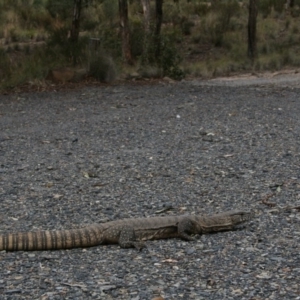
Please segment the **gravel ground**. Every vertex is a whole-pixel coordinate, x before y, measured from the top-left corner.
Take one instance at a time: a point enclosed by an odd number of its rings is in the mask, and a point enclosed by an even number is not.
[[[126,85],[84,88],[80,90],[0,96],[0,215],[1,233],[42,229],[78,228],[88,224],[123,218],[159,215],[216,213],[232,209],[253,209],[256,218],[240,230],[198,236],[197,242],[188,242],[177,239],[149,241],[146,248],[140,252],[134,249],[121,249],[116,245],[101,246],[85,249],[31,252],[0,252],[0,299],[152,299],[159,296],[170,299],[300,299],[299,279],[300,275],[300,213],[298,208],[287,208],[300,206],[300,117],[299,83],[265,81],[261,84],[234,84],[224,81],[193,81],[148,85]]]

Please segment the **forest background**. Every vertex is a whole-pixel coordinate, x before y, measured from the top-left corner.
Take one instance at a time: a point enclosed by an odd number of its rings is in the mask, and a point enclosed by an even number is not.
[[[159,78],[167,76],[174,79],[189,77],[211,78],[218,76],[227,76],[238,73],[280,70],[284,68],[297,68],[300,64],[300,0],[154,0],[13,0],[0,0],[0,89],[8,89],[25,84],[44,85],[47,80],[63,82],[84,80],[90,78],[106,82],[111,82],[118,78],[136,79],[145,78]]]

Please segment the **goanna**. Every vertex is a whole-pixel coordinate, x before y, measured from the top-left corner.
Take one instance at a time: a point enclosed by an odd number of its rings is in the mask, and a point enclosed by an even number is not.
[[[66,249],[82,247],[82,248],[105,244],[118,244],[123,248],[135,247],[140,250],[144,245],[143,241],[149,240],[173,238],[180,238],[188,241],[195,240],[190,234],[200,234],[234,229],[238,225],[252,219],[253,213],[248,211],[234,210],[212,215],[191,215],[169,216],[142,218],[132,218],[91,225],[84,228],[67,230],[26,232],[4,234],[0,235],[0,250],[14,251],[23,250],[27,251],[32,250],[43,250]]]

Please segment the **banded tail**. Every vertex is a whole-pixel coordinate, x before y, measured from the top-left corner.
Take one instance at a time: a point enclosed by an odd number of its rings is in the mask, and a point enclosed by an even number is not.
[[[79,229],[66,230],[52,231],[44,231],[30,232],[18,233],[4,234],[0,235],[0,250],[15,251],[22,250],[26,251],[35,250],[43,250],[66,249],[82,247],[88,247],[95,246],[101,244],[101,233],[100,226],[92,225],[85,228]]]

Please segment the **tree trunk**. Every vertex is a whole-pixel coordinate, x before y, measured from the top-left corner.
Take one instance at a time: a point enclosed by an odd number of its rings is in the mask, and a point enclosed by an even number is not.
[[[141,0],[142,5],[143,9],[144,21],[144,27],[145,33],[149,34],[150,30],[150,0]]]
[[[161,28],[163,16],[163,12],[162,8],[163,4],[163,0],[156,0],[156,24],[155,33],[157,36],[160,35]]]
[[[162,7],[163,5],[163,0],[156,0],[156,22],[155,35],[156,51],[155,56],[156,54],[156,58],[158,58],[160,54],[160,36],[161,28],[163,17],[163,11]]]
[[[142,63],[146,65],[149,63],[149,49],[150,29],[150,0],[141,0],[142,8],[143,6],[144,24],[144,35],[143,48]]]
[[[252,59],[253,60],[256,58],[257,54],[257,50],[256,31],[256,25],[258,9],[257,8],[257,0],[249,0],[249,9],[248,28],[248,57]]]
[[[72,25],[70,35],[70,40],[75,43],[77,43],[79,35],[80,25],[81,3],[82,5],[82,0],[74,0],[73,14]]]
[[[120,23],[120,27],[122,39],[122,47],[123,59],[129,64],[133,64],[132,55],[131,56],[130,37],[129,25],[128,14],[128,5],[127,0],[119,0],[119,9]]]

